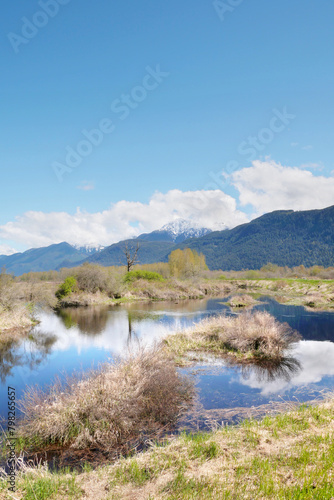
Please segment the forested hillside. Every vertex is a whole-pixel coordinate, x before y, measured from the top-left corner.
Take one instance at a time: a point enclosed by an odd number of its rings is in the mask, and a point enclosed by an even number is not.
[[[229,230],[211,233],[201,238],[188,240],[177,248],[189,247],[205,254],[209,269],[239,270],[244,269],[259,269],[264,265],[269,262],[282,266],[297,266],[302,264],[307,267],[314,265],[322,265],[326,267],[334,266],[334,206],[325,209],[295,212],[291,211],[276,211],[262,216],[248,223]]]

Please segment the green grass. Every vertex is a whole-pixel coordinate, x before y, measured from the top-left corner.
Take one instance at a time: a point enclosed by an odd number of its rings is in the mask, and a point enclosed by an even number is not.
[[[53,475],[49,474],[36,478],[34,474],[29,473],[25,475],[20,483],[20,489],[22,492],[24,500],[44,500],[60,498],[75,499],[82,497],[82,490],[77,484],[75,475],[69,475],[57,474]]]
[[[156,272],[147,271],[143,270],[134,270],[136,271],[131,271],[126,274],[124,278],[124,282],[133,282],[140,279],[151,281],[165,282],[163,281],[165,281],[162,275]]]
[[[121,459],[112,464],[93,471],[86,464],[83,474],[49,473],[45,470],[29,472],[18,477],[19,498],[30,500],[40,499],[79,498],[85,497],[92,500],[96,498],[96,491],[100,492],[100,498],[113,499],[133,498],[154,499],[229,499],[234,500],[245,499],[276,500],[295,499],[306,500],[310,499],[329,500],[334,497],[334,445],[333,436],[334,398],[318,406],[303,405],[294,411],[266,417],[262,421],[248,420],[237,426],[224,427],[213,432],[185,433],[162,444],[153,444],[151,448],[132,457]],[[89,489],[95,482],[94,493],[90,496]]]

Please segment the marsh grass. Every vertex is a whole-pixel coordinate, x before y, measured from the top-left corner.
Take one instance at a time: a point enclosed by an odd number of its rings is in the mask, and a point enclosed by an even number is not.
[[[234,316],[219,316],[205,319],[193,327],[182,332],[170,335],[165,340],[165,344],[168,351],[172,352],[180,363],[188,351],[202,351],[217,354],[230,354],[240,361],[268,361],[278,363],[284,359],[288,348],[299,339],[299,335],[290,328],[288,324],[279,322],[267,312],[247,312]]]
[[[27,307],[21,304],[16,306],[12,309],[4,309],[0,307],[0,325],[1,341],[7,340],[7,334],[10,333],[10,337],[14,339],[16,336],[11,334],[14,329],[29,330],[34,323],[34,321],[31,313]]]
[[[287,412],[274,416],[268,416],[261,420],[247,420],[236,426],[221,427],[212,432],[200,433],[185,433],[176,437],[171,436],[164,444],[154,444],[145,452],[132,457],[122,458],[113,464],[79,474],[52,474],[44,468],[22,471],[18,477],[18,498],[82,498],[87,500],[154,499],[232,499],[286,500],[290,499],[307,500],[331,500],[334,496],[334,399],[332,394],[327,400],[315,406],[306,404]],[[27,496],[43,489],[47,491],[49,496]]]
[[[248,295],[244,294],[246,295],[236,295],[232,297],[231,298],[228,303],[229,306],[235,308],[242,308],[254,306],[257,302],[252,296]]]
[[[35,306],[38,304],[40,306],[52,307],[55,303],[53,295],[53,286],[49,284],[47,285],[40,283],[15,283],[9,275],[0,274],[0,343],[9,339],[14,339],[25,334],[36,322],[34,315]]]
[[[83,492],[76,482],[76,474],[65,470],[55,474],[51,474],[48,469],[47,464],[40,461],[38,464],[27,463],[22,456],[17,459],[17,474],[19,474],[21,494],[19,498],[16,493],[12,494],[11,492],[5,493],[8,487],[7,478],[4,470],[0,470],[0,498],[12,498],[10,499],[22,498],[25,500],[47,500],[57,498],[63,498],[74,499],[81,498]]]
[[[186,377],[179,374],[174,364],[157,345],[149,349],[140,348],[113,362],[104,364],[100,369],[81,377],[63,382],[59,380],[45,392],[35,387],[29,388],[20,404],[24,416],[18,430],[18,436],[32,447],[39,448],[49,444],[55,444],[61,446],[69,446],[75,449],[90,449],[95,448],[111,452],[114,448],[125,446],[131,442],[133,446],[149,436],[157,435],[162,427],[172,425],[189,405],[194,393],[192,382]]]

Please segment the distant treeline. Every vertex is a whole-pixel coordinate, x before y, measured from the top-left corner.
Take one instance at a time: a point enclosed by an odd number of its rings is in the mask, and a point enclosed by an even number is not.
[[[313,266],[307,268],[303,265],[295,267],[281,266],[269,263],[264,266],[259,270],[246,269],[239,271],[226,271],[222,270],[212,271],[206,270],[205,260],[201,257],[196,273],[190,271],[187,276],[178,271],[175,272],[178,278],[189,278],[199,276],[208,279],[242,279],[291,278],[328,279],[334,279],[334,267]],[[58,271],[36,272],[26,273],[19,277],[13,278],[16,282],[35,282],[40,281],[61,283],[69,276],[76,275],[82,271],[82,266],[71,268],[63,268]],[[132,268],[135,270],[143,270],[158,273],[165,279],[172,277],[171,267],[171,263],[159,263],[136,265]],[[115,266],[105,267],[94,264],[89,264],[96,269],[101,269],[105,275],[111,275],[117,278],[123,277],[126,273],[126,266]],[[176,264],[172,260],[172,267]]]

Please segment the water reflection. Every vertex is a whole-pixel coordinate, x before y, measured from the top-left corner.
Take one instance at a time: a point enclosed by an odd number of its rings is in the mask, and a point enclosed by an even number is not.
[[[259,360],[254,362],[250,365],[241,366],[241,375],[243,380],[246,381],[253,377],[255,377],[258,382],[266,384],[274,381],[278,379],[281,379],[288,382],[302,370],[302,365],[299,360],[291,356],[288,356],[279,361],[275,360]]]
[[[57,339],[56,335],[52,334],[44,335],[39,332],[29,335],[29,342],[22,343],[21,341],[10,341],[1,344],[0,351],[0,379],[2,384],[5,384],[6,380],[12,375],[15,368],[24,366],[32,370],[36,369],[47,357],[51,352],[54,344],[56,343]]]
[[[284,394],[290,392],[295,389],[306,387],[312,388],[319,387],[321,382],[323,387],[334,388],[334,343],[329,342],[307,341],[302,341],[297,343],[294,349],[293,356],[297,361],[300,367],[291,377],[286,378],[283,376],[276,376],[271,380],[262,380],[259,378],[255,368],[245,373],[241,372],[239,380],[241,384],[250,388],[259,390],[262,395]]]
[[[18,399],[27,385],[51,383],[58,373],[86,370],[123,352],[130,345],[139,339],[145,344],[149,344],[173,331],[178,331],[190,326],[206,317],[221,313],[234,314],[226,305],[225,298],[174,302],[135,303],[114,307],[69,308],[56,314],[43,311],[39,313],[40,324],[33,328],[28,339],[21,342],[9,342],[0,348],[0,378],[4,397],[0,400],[0,414],[6,414],[6,385],[16,386]],[[267,310],[280,321],[285,322],[301,333],[306,340],[297,343],[282,364],[275,365],[262,362],[251,366],[232,366],[221,360],[216,362],[219,366],[203,366],[197,380],[201,401],[206,409],[217,408],[249,407],[267,403],[281,397],[293,397],[302,393],[304,398],[309,399],[311,392],[334,387],[334,313],[309,312],[300,307],[285,306],[267,298],[256,309]]]
[[[310,340],[329,341],[334,342],[334,312],[326,312],[310,311],[301,306],[291,306],[278,303],[272,297],[263,297],[259,299],[265,303],[255,307],[256,310],[261,310],[266,311],[273,315],[281,322],[286,322],[295,330],[299,331],[305,340]]]
[[[106,326],[108,319],[109,308],[105,307],[88,307],[82,308],[75,307],[71,308],[63,309],[58,312],[59,317],[62,319],[65,328],[69,329],[77,326],[81,333],[94,336],[102,333]]]

